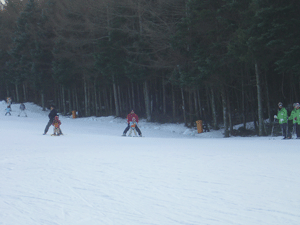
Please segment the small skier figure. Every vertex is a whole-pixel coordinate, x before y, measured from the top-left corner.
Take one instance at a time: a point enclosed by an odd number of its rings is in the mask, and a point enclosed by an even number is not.
[[[54,106],[52,105],[50,108],[51,110],[48,116],[49,118],[49,120],[45,128],[43,135],[46,135],[47,131],[48,133],[49,128],[53,122],[53,121],[55,117],[56,115],[57,117],[57,112]]]
[[[9,97],[8,96],[6,100],[9,107],[10,105],[11,107],[12,101],[13,100]]]
[[[289,118],[288,119],[293,121],[293,134],[296,134],[297,130],[296,132],[297,128],[297,116],[299,109],[299,103],[294,103],[293,105],[294,109],[292,110]]]
[[[295,114],[293,115],[295,116],[293,120],[297,121],[296,122],[296,133],[297,139],[300,139],[300,104],[298,103],[296,103],[296,108],[297,110]]]
[[[25,111],[26,108],[24,104],[22,102],[20,105],[20,111],[18,116],[19,118],[21,114],[24,113],[26,118],[27,116],[27,115]]]
[[[130,123],[130,132],[128,136],[131,136],[132,134],[133,131],[136,137],[137,136],[136,131],[136,125],[137,125],[135,117],[133,117],[131,122]]]
[[[9,104],[6,109],[5,108],[6,112],[5,117],[7,114],[11,115],[10,111],[11,113],[11,108]]]
[[[52,124],[54,127],[54,134],[53,132],[52,136],[60,136],[62,133],[60,128],[61,122],[62,121],[60,121],[58,116],[55,116],[55,117]]]
[[[142,136],[142,134],[140,130],[137,125],[139,120],[138,116],[136,116],[138,115],[134,113],[134,110],[132,110],[127,116],[127,121],[128,125],[125,129],[122,136],[126,136],[127,131],[131,128],[131,127],[130,123],[134,120],[132,119],[135,118],[135,129],[138,133],[141,138]]]
[[[284,108],[282,103],[280,101],[278,104],[278,111],[277,115],[274,115],[274,118],[279,120],[279,124],[281,128],[282,132],[283,138],[284,139],[288,138],[288,128],[287,123],[288,119],[287,110]]]

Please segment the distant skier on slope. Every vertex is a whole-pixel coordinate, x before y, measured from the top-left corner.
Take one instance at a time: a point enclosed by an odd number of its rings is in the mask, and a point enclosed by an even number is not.
[[[55,117],[52,124],[54,127],[54,134],[53,132],[52,136],[58,136],[62,135],[61,128],[60,130],[61,121],[60,121],[58,116],[55,116]]]
[[[6,112],[5,117],[8,113],[11,117],[11,106],[9,104],[6,109],[5,108]]]
[[[46,125],[43,135],[46,135],[49,129],[49,128],[52,124],[55,117],[56,115],[57,117],[57,112],[54,106],[52,104],[50,108],[51,110],[48,116],[49,118],[48,124]]]
[[[138,133],[141,138],[142,136],[142,134],[140,130],[137,125],[139,120],[138,115],[134,113],[134,110],[132,110],[127,116],[127,121],[128,125],[125,129],[122,136],[126,136],[127,131],[130,129],[131,125],[130,123],[132,123],[133,119],[134,117],[136,122],[135,126],[135,129]]]
[[[25,111],[26,108],[23,102],[22,104],[21,102],[20,107],[20,111],[18,116],[19,118],[21,114],[24,113],[27,118],[27,115]]]
[[[296,122],[296,131],[297,139],[300,139],[300,105],[298,102],[296,105],[297,110],[295,114],[294,113],[294,117],[295,115],[294,120],[296,120],[297,124]]]
[[[282,103],[280,101],[278,104],[278,111],[277,115],[274,115],[274,118],[277,119],[278,119],[280,127],[281,127],[283,138],[284,139],[288,138],[288,125],[287,127],[288,117],[287,110],[284,108]]]
[[[288,119],[293,121],[293,133],[297,133],[297,116],[299,109],[299,103],[294,103],[293,105],[294,109],[292,110],[289,118]]]

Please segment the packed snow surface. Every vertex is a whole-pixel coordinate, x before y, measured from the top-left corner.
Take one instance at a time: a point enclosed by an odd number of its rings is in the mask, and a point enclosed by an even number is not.
[[[187,129],[181,124],[164,124],[148,123],[144,120],[140,121],[139,125],[144,137],[121,137],[126,125],[125,119],[110,117],[95,117],[74,119],[60,116],[62,123],[61,128],[64,136],[54,137],[49,135],[54,131],[52,126],[47,135],[42,135],[48,120],[48,112],[31,103],[26,103],[28,117],[18,116],[20,104],[12,104],[12,116],[5,116],[6,104],[3,100],[0,104],[0,119],[1,123],[0,136],[1,143],[0,152],[0,225],[255,225],[300,225],[300,139],[284,140],[280,137],[222,138],[222,131],[212,131],[208,133],[197,134],[195,130]]]

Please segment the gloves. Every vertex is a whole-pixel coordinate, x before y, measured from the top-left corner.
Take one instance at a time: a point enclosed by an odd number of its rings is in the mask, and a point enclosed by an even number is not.
[[[277,115],[274,115],[274,118],[277,119]]]
[[[294,119],[296,122],[297,118],[297,117],[295,117]]]
[[[281,122],[283,122],[283,119],[280,119]]]

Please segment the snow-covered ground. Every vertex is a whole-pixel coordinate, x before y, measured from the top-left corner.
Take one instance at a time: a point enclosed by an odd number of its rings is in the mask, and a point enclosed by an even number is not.
[[[110,117],[73,119],[61,116],[63,136],[57,137],[50,136],[53,130],[52,126],[46,136],[41,135],[48,121],[48,112],[43,112],[41,108],[31,103],[26,103],[28,117],[18,117],[18,104],[12,105],[12,116],[5,116],[6,102],[0,102],[0,141],[0,225],[255,225],[300,225],[300,140],[281,140],[281,138],[256,137],[248,138],[224,138],[221,131],[198,134],[180,124],[174,125],[169,124],[161,125],[141,120],[139,126],[145,138],[120,137],[126,125],[125,119]]]

